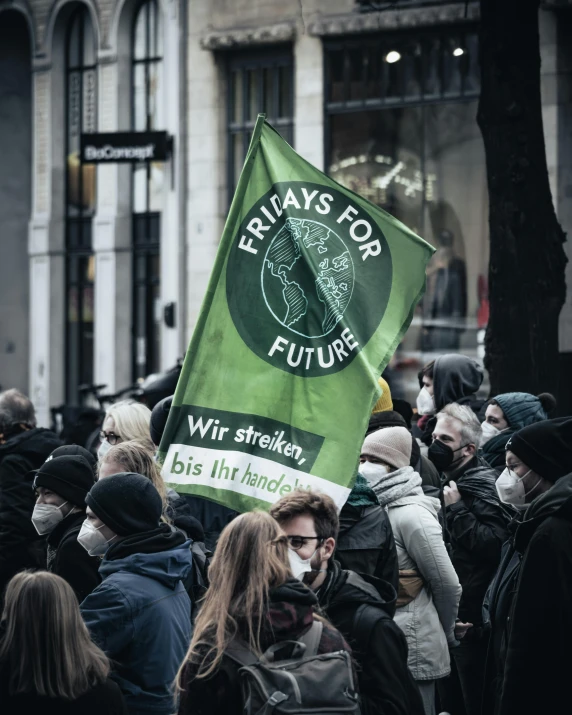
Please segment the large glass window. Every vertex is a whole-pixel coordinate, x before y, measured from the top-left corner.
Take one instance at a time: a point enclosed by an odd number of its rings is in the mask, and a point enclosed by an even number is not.
[[[134,378],[138,378],[160,369],[160,332],[161,324],[160,301],[160,250],[161,216],[165,176],[164,164],[160,162],[141,162],[133,166],[132,181],[133,213],[132,220],[133,270],[133,344],[132,357]],[[163,52],[161,15],[157,0],[146,0],[139,5],[134,19],[132,57],[132,130],[137,131],[154,131],[163,129],[165,125],[162,92]]]
[[[488,315],[486,283],[488,260],[488,209],[484,150],[476,119],[479,84],[477,36],[473,31],[452,31],[443,34],[431,33],[410,35],[393,33],[378,37],[327,43],[326,52],[327,167],[331,177],[387,210],[437,248],[427,272],[427,291],[393,363],[395,371],[394,389],[411,399],[418,388],[414,377],[419,366],[443,352],[460,351],[481,358],[481,342]]]
[[[228,182],[230,203],[241,172],[258,114],[264,112],[268,120],[291,145],[293,141],[293,62],[290,47],[272,52],[230,53],[228,60],[228,137],[229,171]]]
[[[92,249],[92,219],[95,211],[96,197],[96,168],[92,165],[82,164],[80,156],[80,138],[82,133],[94,132],[96,128],[97,106],[96,45],[88,10],[83,5],[73,13],[68,26],[65,63],[66,73],[66,197],[65,220],[66,256],[66,400],[73,404],[79,401],[78,388],[80,384],[93,382],[94,356],[94,280],[95,264]]]

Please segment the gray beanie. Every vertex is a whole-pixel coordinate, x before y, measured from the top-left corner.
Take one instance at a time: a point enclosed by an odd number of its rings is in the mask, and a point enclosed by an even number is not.
[[[412,446],[412,436],[406,428],[397,426],[380,429],[368,435],[365,440],[361,451],[361,455],[367,457],[374,457],[382,461],[395,469],[399,469],[410,465]]]

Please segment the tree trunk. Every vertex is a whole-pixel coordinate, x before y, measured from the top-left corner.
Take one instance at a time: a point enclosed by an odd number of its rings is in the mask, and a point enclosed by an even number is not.
[[[478,120],[485,146],[489,195],[490,256],[489,275],[490,318],[486,335],[486,352],[485,365],[489,371],[492,395],[510,391],[524,391],[536,394],[543,391],[558,392],[558,318],[566,296],[564,234],[556,218],[549,184],[543,128],[540,86],[539,0],[481,0],[480,58],[482,85],[478,113]]]

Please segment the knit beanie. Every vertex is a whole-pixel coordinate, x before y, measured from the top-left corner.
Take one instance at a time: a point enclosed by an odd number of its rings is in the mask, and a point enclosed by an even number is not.
[[[71,445],[64,445],[57,448],[50,454],[46,461],[48,461],[54,458],[64,456],[80,456],[87,460],[92,467],[95,474],[97,466],[97,460],[89,450],[81,446],[74,444]]]
[[[348,497],[347,502],[350,506],[357,507],[379,505],[377,498],[366,478],[358,473],[356,479],[355,483]]]
[[[101,521],[119,536],[127,536],[152,530],[158,527],[163,505],[158,491],[149,479],[139,474],[133,473],[119,473],[100,480],[92,487],[85,499],[86,503]]]
[[[567,417],[538,422],[527,426],[515,433],[506,444],[506,451],[510,450],[527,466],[540,476],[549,481],[554,482],[566,475],[572,473],[572,417]]]
[[[548,416],[539,398],[529,393],[517,392],[512,392],[499,395],[494,398],[503,412],[506,420],[509,426],[516,430],[521,429],[526,426],[540,421],[547,420]]]
[[[84,457],[68,455],[50,458],[37,470],[33,488],[43,487],[48,489],[76,506],[84,507],[87,493],[94,485],[95,479],[93,467]]]
[[[406,427],[405,419],[396,411],[388,410],[389,411],[380,412],[373,414],[370,417],[366,434],[366,436],[379,429],[398,426]]]
[[[380,377],[378,380],[378,384],[382,390],[382,394],[381,395],[373,407],[372,414],[374,414],[385,411],[393,410],[393,405],[390,388],[388,384],[384,378]]]
[[[164,432],[171,407],[172,406],[173,396],[171,395],[158,402],[154,407],[151,414],[150,423],[150,436],[154,445],[159,445]]]
[[[412,445],[412,436],[405,427],[389,427],[377,431],[367,436],[365,440],[361,451],[361,455],[374,457],[395,469],[399,469],[410,465]]]

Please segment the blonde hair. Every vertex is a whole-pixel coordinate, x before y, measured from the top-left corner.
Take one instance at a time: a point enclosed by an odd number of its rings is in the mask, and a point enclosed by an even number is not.
[[[288,557],[288,541],[276,521],[266,512],[249,512],[239,516],[226,526],[219,539],[215,555],[209,568],[209,586],[197,618],[189,650],[177,677],[177,683],[180,689],[182,672],[187,662],[198,665],[198,678],[206,678],[217,669],[225,651],[232,640],[239,634],[253,652],[261,656],[261,634],[268,605],[270,590],[284,583],[291,576]]]
[[[150,450],[147,444],[134,440],[122,442],[110,448],[108,452],[100,459],[99,468],[108,463],[115,463],[122,467],[122,471],[136,473],[148,478],[153,484],[157,490],[163,503],[163,513],[166,510],[168,503],[165,483],[161,474],[160,467],[154,459],[154,452]]]
[[[105,420],[109,417],[113,419],[115,424],[115,433],[124,441],[137,440],[141,442],[151,442],[149,425],[150,427],[151,412],[148,407],[140,403],[130,400],[124,400],[111,405],[105,416]]]
[[[8,671],[9,695],[30,694],[73,701],[106,679],[110,671],[109,659],[93,642],[81,617],[77,599],[70,585],[61,577],[44,571],[19,573],[9,582],[5,595],[5,602],[2,618],[5,634],[0,644],[0,663]]]

